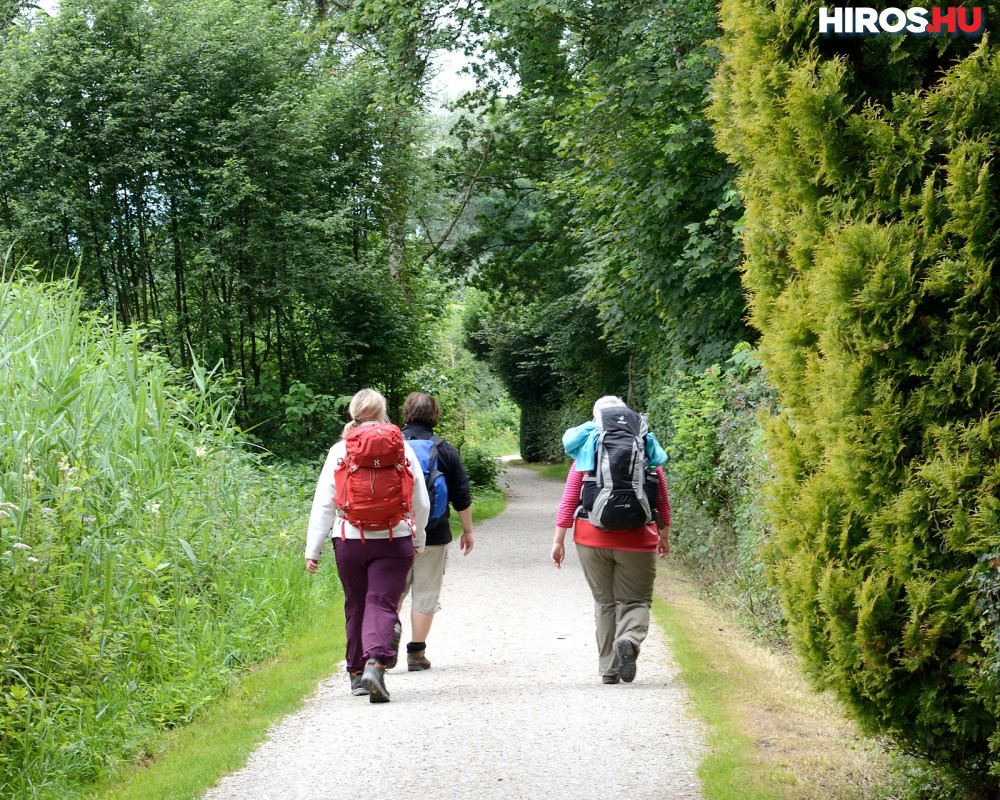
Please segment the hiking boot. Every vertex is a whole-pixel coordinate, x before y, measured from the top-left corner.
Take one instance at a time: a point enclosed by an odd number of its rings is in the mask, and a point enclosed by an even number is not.
[[[622,681],[628,683],[634,680],[636,673],[636,659],[638,654],[636,646],[630,639],[622,638],[615,641],[615,648],[619,662],[619,674]]]
[[[603,684],[618,684],[620,679],[618,675],[608,674],[610,675],[602,675],[601,679]]]
[[[362,672],[350,672],[349,675],[352,695],[357,696],[363,696],[368,694],[368,692],[361,684]]]
[[[408,671],[420,671],[430,669],[432,663],[425,657],[425,649],[407,653],[407,659]]]
[[[401,639],[401,624],[398,620],[394,625],[393,629],[393,633],[391,641],[391,647],[393,654],[385,664],[385,669],[393,669],[397,664],[399,647]]]
[[[360,685],[369,695],[370,703],[386,703],[390,701],[390,697],[384,682],[384,676],[385,666],[373,659],[369,659],[361,676]]]

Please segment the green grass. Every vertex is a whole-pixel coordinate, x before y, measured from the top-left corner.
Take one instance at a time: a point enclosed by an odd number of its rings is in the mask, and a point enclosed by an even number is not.
[[[188,726],[163,735],[141,765],[131,767],[110,778],[87,795],[87,800],[176,800],[196,797],[223,776],[241,767],[255,747],[265,739],[268,728],[278,720],[295,711],[321,680],[331,674],[336,663],[343,658],[346,644],[340,598],[295,629],[278,657],[244,676],[229,695]],[[331,557],[324,568],[334,569]]]
[[[570,461],[550,464],[541,464],[529,463],[519,459],[509,463],[514,466],[530,469],[542,477],[553,480],[564,482],[567,476],[570,465]]]
[[[747,680],[748,676],[731,661],[720,658],[721,653],[708,651],[706,640],[691,629],[678,611],[664,603],[660,598],[654,598],[653,615],[667,632],[673,653],[692,698],[696,712],[707,725],[710,750],[699,765],[698,772],[705,800],[773,800],[783,796],[776,793],[772,776],[759,774],[753,766],[754,742],[738,723],[736,710],[731,697],[731,684]]]
[[[869,798],[898,797],[898,776],[888,753],[880,743],[864,738],[831,694],[812,691],[791,653],[770,647],[752,638],[733,618],[701,596],[699,586],[669,561],[660,570],[652,614],[665,630],[697,715],[705,724],[709,749],[698,768],[704,800],[865,800]]]
[[[71,797],[119,763],[137,758],[161,730],[183,726],[221,696],[237,675],[272,657],[297,619],[328,603],[336,581],[311,580],[302,567],[301,545],[291,534],[301,532],[316,472],[269,466],[247,448],[232,421],[234,404],[224,378],[197,367],[186,375],[171,367],[139,330],[126,330],[119,323],[82,310],[79,292],[70,280],[42,284],[28,271],[0,283],[0,547],[0,797],[27,800]]]

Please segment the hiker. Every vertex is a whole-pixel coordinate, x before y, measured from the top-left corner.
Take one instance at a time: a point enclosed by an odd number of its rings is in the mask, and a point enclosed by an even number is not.
[[[411,591],[411,640],[407,645],[407,666],[409,671],[422,671],[432,667],[424,651],[435,613],[439,610],[439,599],[452,539],[449,521],[449,505],[457,512],[462,526],[458,549],[467,556],[474,547],[472,511],[472,498],[467,474],[457,449],[433,432],[440,419],[441,410],[435,398],[429,394],[414,392],[407,397],[402,410],[403,434],[421,462],[431,501],[431,510],[426,529],[426,548],[414,563],[406,591]]]
[[[662,466],[668,456],[648,429],[645,416],[634,413],[618,396],[605,396],[594,402],[593,420],[565,431],[563,447],[573,459],[557,514],[551,560],[560,569],[565,557],[565,535],[572,528],[579,560],[594,598],[599,673],[604,684],[633,681],[636,674],[636,660],[648,630],[656,570],[656,558],[669,555],[671,514],[666,482]]]
[[[423,549],[429,502],[423,474],[413,449],[405,442],[399,429],[389,422],[385,398],[375,390],[363,389],[353,396],[349,408],[350,419],[340,440],[331,447],[319,478],[309,519],[305,555],[307,571],[316,573],[325,539],[331,535],[338,572],[343,588],[347,638],[346,663],[353,695],[368,695],[372,703],[390,702],[385,683],[385,670],[394,662],[398,643],[392,640],[399,625],[398,608],[414,558]]]

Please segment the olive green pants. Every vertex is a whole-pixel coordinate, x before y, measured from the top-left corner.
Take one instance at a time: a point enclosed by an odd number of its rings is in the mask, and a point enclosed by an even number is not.
[[[626,638],[634,644],[637,652],[648,633],[652,598],[656,572],[656,552],[637,552],[598,548],[576,544],[578,558],[595,601],[596,640],[598,648],[599,675],[618,675],[618,666],[614,643],[618,638]]]

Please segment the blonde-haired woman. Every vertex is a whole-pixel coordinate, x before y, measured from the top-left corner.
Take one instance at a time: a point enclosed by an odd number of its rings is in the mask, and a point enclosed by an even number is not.
[[[397,610],[416,553],[423,551],[429,503],[422,471],[412,448],[403,440],[398,428],[389,422],[386,399],[374,389],[361,389],[352,399],[348,409],[350,416],[342,437],[330,450],[317,483],[308,526],[305,554],[306,568],[315,574],[325,540],[332,538],[338,572],[343,587],[347,640],[346,663],[353,694],[369,696],[372,703],[388,702],[390,698],[385,685],[385,670],[395,663],[398,642],[393,641],[399,622]],[[382,454],[373,467],[361,466],[361,453],[374,448]],[[371,498],[352,494],[352,486],[371,486]],[[356,484],[348,477],[356,472],[367,476]]]

